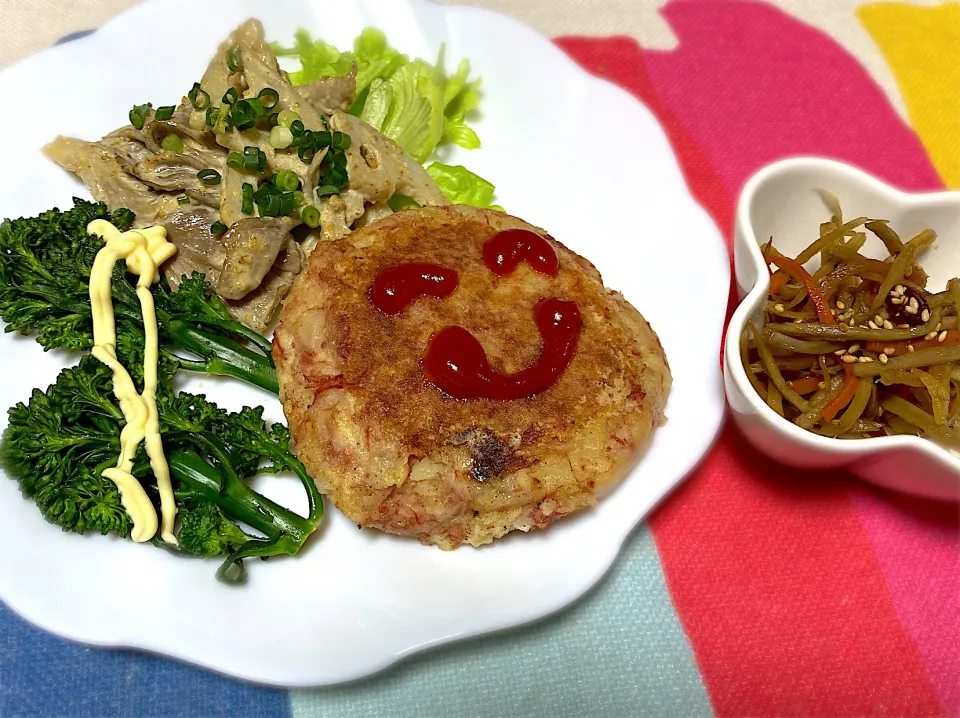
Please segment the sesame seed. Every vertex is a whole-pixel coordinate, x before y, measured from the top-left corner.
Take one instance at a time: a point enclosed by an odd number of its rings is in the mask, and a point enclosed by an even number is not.
[[[930,317],[930,314],[929,309],[924,309],[921,314],[921,319],[925,322],[929,321]]]
[[[909,306],[913,308],[918,311],[919,311],[919,305],[917,300],[916,297],[910,297],[909,304]]]
[[[845,322],[840,322],[839,327],[843,330],[848,330],[851,326]]]
[[[902,304],[902,299],[898,297],[892,297],[890,300],[891,304],[898,305]]]
[[[876,330],[880,328],[875,322],[871,320],[872,321],[868,321],[868,326],[871,330],[872,329]]]
[[[847,353],[847,349],[840,349],[836,351],[833,353],[837,356],[842,356]]]
[[[840,422],[838,419],[834,419],[830,421],[831,425],[839,426]]]
[[[868,356],[862,356],[858,358],[859,363],[869,363],[874,362],[872,358]]]
[[[887,330],[891,330],[895,328],[894,327],[893,323],[886,319],[883,323],[883,328]]]
[[[910,325],[906,323],[901,324],[897,325],[897,328],[902,329],[909,329],[910,327]]]
[[[931,341],[937,338],[937,331],[933,331],[929,333],[923,338],[927,341]]]
[[[785,311],[785,308],[783,304],[779,303],[774,306],[775,311],[781,313]]]
[[[859,343],[855,343],[848,348],[849,353],[855,353],[859,351],[860,347]]]
[[[909,305],[904,307],[904,311],[905,311],[910,314],[915,315],[919,312],[918,308],[912,305]]]
[[[915,351],[915,347],[912,344],[907,346],[907,351],[911,353]]]
[[[946,340],[948,332],[945,330],[941,332],[937,338],[938,343],[942,343]]]
[[[905,294],[905,288],[902,284],[898,284],[894,289],[896,293],[901,295]]]
[[[881,315],[877,314],[876,316],[875,314],[874,320],[877,325],[882,325],[884,321],[883,317]]]
[[[846,304],[841,301],[837,301],[836,304],[837,309],[842,310],[846,309]]]
[[[795,320],[794,318],[794,323],[797,324],[802,323],[803,320],[800,318],[796,318]]]
[[[888,356],[885,354],[880,354],[879,357],[879,361],[885,365],[888,361]]]
[[[865,324],[861,324],[860,323],[859,328],[863,329],[867,329],[869,327]]]
[[[825,387],[825,383],[823,382],[819,382],[817,386],[818,386],[819,389],[824,389]]]
[[[884,353],[890,355],[892,355],[896,353],[896,348],[891,346],[890,346],[884,348]]]
[[[935,328],[936,331],[940,331],[942,328],[942,323],[940,322],[939,321]]]
[[[841,357],[842,362],[848,364],[857,363],[857,358],[848,354]]]

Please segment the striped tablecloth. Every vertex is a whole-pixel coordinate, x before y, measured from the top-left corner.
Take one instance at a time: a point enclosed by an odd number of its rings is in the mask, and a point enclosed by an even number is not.
[[[699,470],[629,541],[619,561],[599,588],[562,614],[528,627],[428,652],[365,681],[322,690],[286,691],[250,686],[153,656],[76,646],[33,629],[0,605],[0,715],[497,716],[501,715],[694,716],[960,716],[960,515],[956,506],[930,503],[872,489],[839,472],[811,473],[784,468],[758,456],[730,426]],[[730,240],[735,197],[746,178],[760,166],[784,156],[816,153],[852,162],[905,189],[960,188],[960,2],[863,2],[854,0],[480,0],[476,3],[510,13],[542,30],[588,70],[623,86],[651,108],[666,129],[695,195]],[[132,0],[0,0],[0,63],[9,63],[74,31],[94,28]]]

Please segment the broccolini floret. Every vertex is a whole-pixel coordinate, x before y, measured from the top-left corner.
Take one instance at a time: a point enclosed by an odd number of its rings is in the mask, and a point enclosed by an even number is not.
[[[106,205],[75,199],[73,209],[65,212],[51,210],[36,217],[7,220],[0,227],[0,317],[6,324],[6,332],[35,333],[44,349],[88,350],[92,345],[92,321],[88,283],[92,263],[103,243],[99,237],[87,234],[86,227],[93,219],[106,219],[122,229],[128,227],[135,217],[128,209],[109,212]],[[164,279],[153,288],[163,358],[168,372],[180,368],[237,378],[277,393],[278,385],[267,339],[230,317],[222,300],[214,294],[201,273],[182,278],[178,291],[172,291]],[[112,281],[114,311],[128,337],[118,337],[118,357],[127,367],[137,363],[123,353],[144,345],[141,313],[133,282],[118,263]]]
[[[200,395],[173,392],[166,384],[158,388],[157,404],[164,444],[174,484],[180,522],[179,550],[202,556],[225,556],[221,577],[248,556],[296,555],[323,517],[322,498],[303,466],[289,450],[289,436],[285,426],[265,426],[260,407],[229,414]],[[9,410],[9,425],[0,444],[0,458],[5,469],[18,481],[24,496],[32,499],[46,518],[66,531],[112,533],[127,537],[133,525],[120,503],[120,495],[114,484],[99,474],[116,463],[124,417],[111,391],[111,371],[92,356],[85,356],[77,366],[64,370],[46,392],[36,389],[27,404],[20,403]],[[258,473],[288,470],[297,476],[308,495],[309,516],[302,517],[252,490],[247,484]],[[148,459],[141,448],[132,469],[158,507],[159,501]],[[239,526],[241,522],[263,535],[251,537]]]

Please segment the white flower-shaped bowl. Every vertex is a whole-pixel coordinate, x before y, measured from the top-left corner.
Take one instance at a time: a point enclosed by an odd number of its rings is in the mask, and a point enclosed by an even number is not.
[[[795,158],[771,164],[754,175],[744,187],[737,208],[734,251],[736,279],[740,303],[730,321],[725,341],[724,376],[726,393],[734,419],[751,442],[764,453],[785,464],[808,469],[845,468],[860,477],[881,486],[934,499],[960,501],[960,455],[930,441],[912,436],[881,437],[859,440],[833,439],[810,433],[777,415],[752,388],[740,359],[739,339],[749,319],[761,326],[770,276],[759,247],[771,238],[777,250],[794,257],[817,236],[819,224],[830,217],[819,190],[827,190],[839,199],[845,217],[866,216],[888,220],[895,231],[908,237],[927,227],[937,231],[937,241],[920,259],[930,277],[928,288],[940,292],[950,278],[960,276],[960,192],[913,194],[898,190],[855,168],[835,161],[815,158]],[[883,258],[887,253],[880,241],[871,236],[862,251],[869,256]],[[806,268],[816,269],[816,258]]]

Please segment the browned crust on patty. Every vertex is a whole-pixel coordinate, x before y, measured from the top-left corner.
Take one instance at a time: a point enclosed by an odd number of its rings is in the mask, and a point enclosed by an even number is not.
[[[542,276],[523,264],[509,277],[498,278],[482,264],[482,245],[499,230],[513,227],[536,228],[500,212],[456,206],[401,212],[338,241],[318,245],[285,301],[273,345],[284,408],[298,454],[323,492],[354,522],[452,549],[465,542],[480,546],[513,529],[529,530],[590,505],[620,479],[661,421],[671,379],[663,350],[648,323],[620,294],[606,290],[592,264],[552,239],[561,267],[557,277]],[[534,397],[515,401],[453,400],[425,382],[419,362],[432,334],[447,325],[463,325],[480,340],[494,369],[515,373],[538,359],[541,341],[533,319],[533,306],[547,296],[577,301],[583,322],[574,359],[555,385]],[[421,298],[398,316],[383,315],[366,296],[379,271],[406,262],[431,262],[458,270],[459,288],[447,299]]]

